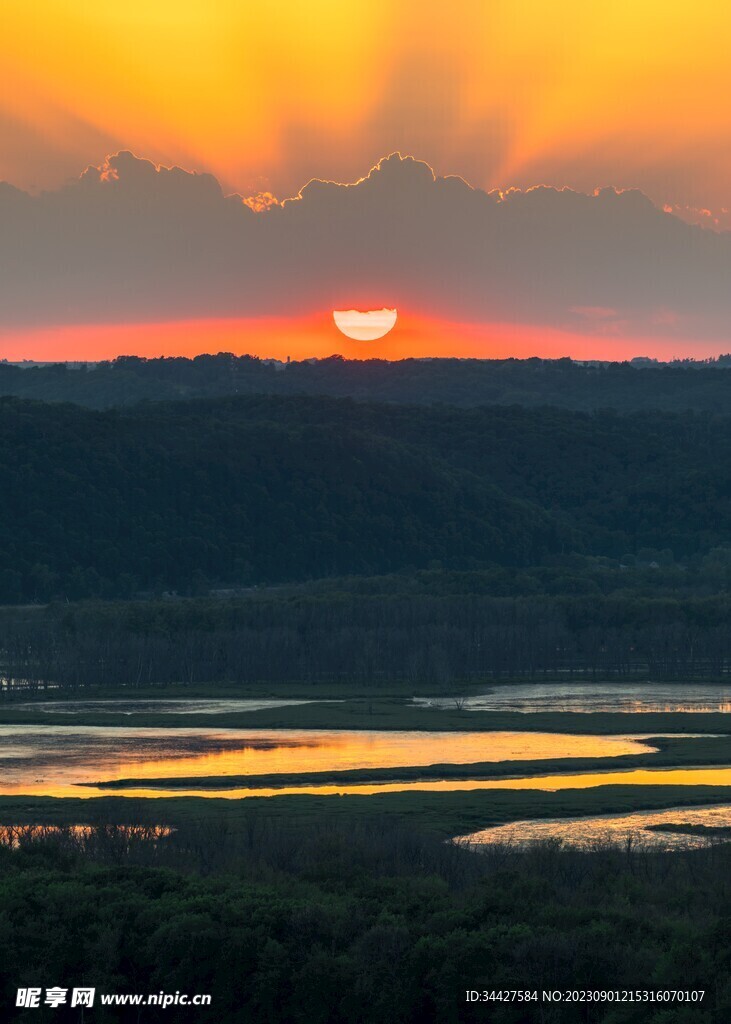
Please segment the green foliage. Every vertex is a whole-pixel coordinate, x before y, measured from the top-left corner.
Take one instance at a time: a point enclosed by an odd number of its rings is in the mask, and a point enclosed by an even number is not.
[[[588,856],[547,845],[529,854],[503,848],[478,856],[384,825],[362,829],[309,829],[288,837],[286,832],[270,832],[267,847],[241,839],[233,844],[213,829],[206,842],[225,846],[230,858],[211,875],[200,876],[190,859],[201,834],[184,828],[167,841],[115,864],[88,850],[79,854],[51,842],[24,842],[19,851],[2,850],[0,882],[0,991],[8,1008],[19,985],[87,984],[109,993],[173,991],[211,993],[213,1005],[173,1019],[203,1021],[338,1022],[453,1024],[476,1021],[570,1024],[580,1022],[679,1024],[684,1021],[725,1024],[731,1011],[728,971],[729,847],[672,855],[606,848]],[[707,990],[691,1016],[683,1005],[653,1004],[469,1004],[464,990],[518,989],[529,990],[682,988]],[[122,1012],[97,1007],[93,1015],[102,1022],[130,1019]],[[169,1020],[175,1011],[147,1008],[145,1021]],[[46,1022],[57,1012],[45,1008],[18,1017]]]
[[[710,564],[718,576],[718,550],[731,546],[731,420],[690,415],[648,414],[622,418],[609,414],[586,415],[553,409],[489,408],[467,410],[369,405],[323,398],[240,397],[102,412],[6,399],[0,401],[0,600],[7,602],[117,596],[172,591],[195,595],[216,587],[239,587],[350,574],[379,574],[432,567],[433,572],[537,565],[578,552],[617,558],[634,550],[639,569],[665,572],[714,551]],[[591,595],[596,588],[568,563],[551,585],[557,592]]]
[[[6,601],[124,595],[132,590],[193,590],[216,582],[244,584],[356,572],[388,571],[408,565],[425,565],[436,555],[459,564],[535,561],[557,544],[558,529],[540,509],[501,493],[491,483],[404,439],[377,432],[353,416],[349,403],[294,401],[294,407],[262,400],[156,407],[129,412],[96,413],[69,406],[43,406],[6,399],[0,403],[0,530],[5,541],[0,556],[0,598]]]

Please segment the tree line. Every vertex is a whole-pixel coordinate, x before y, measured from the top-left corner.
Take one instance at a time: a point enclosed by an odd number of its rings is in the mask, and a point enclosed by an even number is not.
[[[4,674],[35,690],[50,684],[69,691],[87,686],[139,688],[160,684],[251,684],[332,683],[377,689],[397,682],[414,688],[452,687],[483,680],[593,678],[677,680],[726,678],[731,668],[731,596],[681,598],[610,595],[494,597],[477,594],[404,596],[333,594],[238,600],[55,605],[44,609],[15,609],[0,616],[0,659]]]
[[[731,393],[731,376],[723,372],[731,366],[731,357],[724,355],[715,360],[679,360],[663,365],[650,360],[581,363],[566,359],[460,359],[348,360],[336,355],[326,359],[283,362],[227,353],[145,359],[129,355],[93,364],[63,364],[21,366],[0,362],[0,394],[57,402],[71,402],[100,409],[140,402],[244,394],[321,395],[406,404],[445,404],[467,407],[495,404],[550,405],[584,411],[612,408],[622,413],[650,410],[680,411],[691,410],[727,414]]]

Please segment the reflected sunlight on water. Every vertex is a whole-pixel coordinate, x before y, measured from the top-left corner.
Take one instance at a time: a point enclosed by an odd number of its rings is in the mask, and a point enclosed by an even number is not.
[[[609,815],[568,819],[524,820],[490,828],[456,838],[455,842],[478,846],[488,844],[528,845],[556,839],[574,846],[589,848],[609,842],[626,843],[629,838],[644,845],[673,849],[704,847],[710,842],[731,841],[731,836],[712,837],[682,833],[650,830],[650,826],[677,824],[715,828],[731,828],[731,805],[715,805],[701,808],[677,808],[655,812],[637,812],[615,816]]]
[[[319,730],[152,729],[116,727],[10,726],[0,726],[0,794],[92,796],[92,791],[75,789],[75,784],[129,777],[144,778],[292,773],[450,763],[457,764],[572,757],[604,757],[651,752],[656,749],[639,736],[596,736],[541,733],[501,732],[422,732]],[[325,786],[317,792],[341,792],[346,790]],[[466,789],[469,783],[449,783],[450,788]]]
[[[559,712],[621,712],[632,713],[655,712],[687,712],[706,713],[731,711],[731,687],[702,684],[612,683],[561,683],[552,682],[543,684],[510,684],[498,685],[483,694],[466,697],[413,698],[413,702],[422,706],[454,708],[457,703],[467,711],[515,711],[524,713]]]
[[[151,713],[160,714],[223,714],[249,712],[323,702],[315,700],[292,699],[198,698],[151,698],[126,700],[106,699],[37,701],[14,704],[13,709],[28,710],[56,714],[75,714],[108,713],[128,715]],[[342,703],[342,701],[329,701],[326,703]]]
[[[175,830],[169,826],[157,825],[86,825],[76,824],[64,825],[32,824],[10,825],[0,825],[0,846],[16,849],[27,843],[48,839],[60,839],[67,838],[84,841],[94,840],[98,843],[110,841],[127,844],[138,841],[155,842],[172,834]]]
[[[57,792],[55,787],[51,795],[117,795],[142,797],[169,796],[197,796],[233,799],[252,797],[270,797],[286,795],[370,795],[392,792],[450,792],[488,790],[534,790],[553,792],[570,789],[583,789],[609,785],[664,785],[731,786],[731,768],[712,768],[708,769],[668,769],[621,771],[586,774],[573,774],[473,780],[428,780],[413,782],[395,782],[364,784],[330,784],[273,788],[196,789],[168,788],[122,789],[117,790],[92,787],[85,792],[72,786]]]

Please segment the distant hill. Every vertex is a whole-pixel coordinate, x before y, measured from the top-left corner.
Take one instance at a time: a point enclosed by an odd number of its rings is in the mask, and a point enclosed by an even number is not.
[[[242,396],[100,411],[7,398],[0,401],[0,600],[10,602],[58,597],[116,596],[174,588],[182,592],[350,574],[373,574],[438,566],[454,569],[536,565],[549,557],[574,552],[619,556],[655,548],[661,561],[694,557],[731,543],[731,419],[692,414],[586,414],[554,409],[492,408],[470,409],[383,405],[331,398]]]
[[[570,360],[508,360],[410,359],[394,362],[380,360],[350,361],[339,357],[286,364],[227,354],[181,358],[143,359],[129,356],[80,368],[78,364],[22,366],[0,363],[0,394],[49,401],[67,401],[100,409],[147,400],[170,400],[240,394],[312,394],[409,404],[445,404],[468,407],[490,404],[550,405],[584,411],[611,408],[623,413],[645,410],[731,412],[731,358],[725,355],[715,362],[658,364],[641,359],[628,363],[579,364]]]

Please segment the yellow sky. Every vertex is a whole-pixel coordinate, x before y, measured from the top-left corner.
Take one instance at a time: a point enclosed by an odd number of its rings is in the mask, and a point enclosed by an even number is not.
[[[292,194],[312,175],[352,181],[393,148],[415,153],[444,173],[459,173],[483,188],[544,181],[587,189],[599,184],[639,185],[658,202],[725,208],[731,165],[731,61],[731,6],[723,0],[615,0],[609,5],[579,0],[274,0],[267,3],[227,0],[4,0],[0,6],[0,177],[30,189],[55,185],[116,149],[127,148],[161,162],[214,172],[229,189]]]

